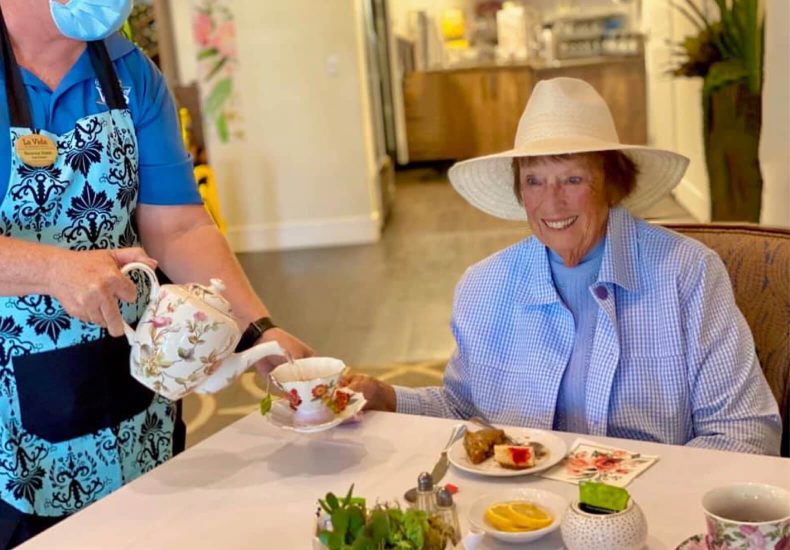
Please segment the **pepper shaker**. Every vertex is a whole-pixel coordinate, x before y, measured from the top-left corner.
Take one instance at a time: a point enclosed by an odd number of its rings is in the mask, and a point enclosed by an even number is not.
[[[435,493],[432,476],[427,472],[424,472],[419,475],[417,483],[417,494],[416,501],[414,506],[416,509],[425,511],[431,514],[436,510],[436,506]]]
[[[459,544],[461,532],[456,507],[454,503],[452,495],[447,488],[440,488],[436,494],[436,510],[435,514],[448,526],[452,528],[452,541],[454,545]]]

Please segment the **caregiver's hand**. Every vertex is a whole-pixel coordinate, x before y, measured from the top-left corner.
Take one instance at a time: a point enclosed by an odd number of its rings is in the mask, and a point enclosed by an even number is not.
[[[136,286],[128,277],[121,273],[120,268],[130,262],[141,262],[154,269],[158,262],[149,257],[141,247],[110,250],[81,251],[61,250],[54,254],[46,274],[48,293],[57,299],[69,314],[84,321],[93,323],[107,329],[112,336],[121,336],[123,332],[123,321],[117,301],[135,302],[137,295]]]
[[[271,341],[275,341],[284,349],[290,353],[293,359],[298,359],[316,356],[314,350],[297,338],[289,333],[278,327],[272,327],[264,332],[260,338],[255,343],[255,345]],[[285,356],[275,355],[264,357],[264,358],[257,362],[255,366],[259,375],[265,379],[274,368],[288,360]]]

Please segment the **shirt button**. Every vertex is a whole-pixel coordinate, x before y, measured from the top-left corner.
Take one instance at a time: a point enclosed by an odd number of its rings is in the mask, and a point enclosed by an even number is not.
[[[600,299],[605,301],[608,297],[608,290],[603,286],[597,286],[594,291],[596,296]]]

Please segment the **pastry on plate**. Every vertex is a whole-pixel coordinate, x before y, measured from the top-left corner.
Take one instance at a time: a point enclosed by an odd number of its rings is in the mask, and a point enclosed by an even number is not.
[[[494,446],[505,442],[505,431],[498,429],[485,428],[475,431],[467,431],[464,436],[464,447],[469,460],[474,464],[479,464],[494,455]]]
[[[535,456],[532,447],[528,445],[518,445],[498,444],[494,446],[494,460],[502,467],[516,470],[529,468],[535,466]]]

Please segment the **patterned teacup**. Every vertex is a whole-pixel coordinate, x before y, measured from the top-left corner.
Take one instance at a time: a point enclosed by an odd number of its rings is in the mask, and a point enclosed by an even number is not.
[[[710,550],[776,550],[790,548],[790,492],[781,488],[763,484],[751,483],[740,483],[719,487],[711,490],[704,495],[702,502],[706,517],[707,529],[706,541]]]
[[[313,358],[298,359],[291,363],[283,363],[270,373],[276,383],[286,394],[294,413],[293,419],[294,425],[301,426],[320,424],[331,421],[336,413],[343,410],[348,401],[349,394],[343,391],[337,391],[337,385],[346,365],[340,360],[327,357],[311,357]]]

